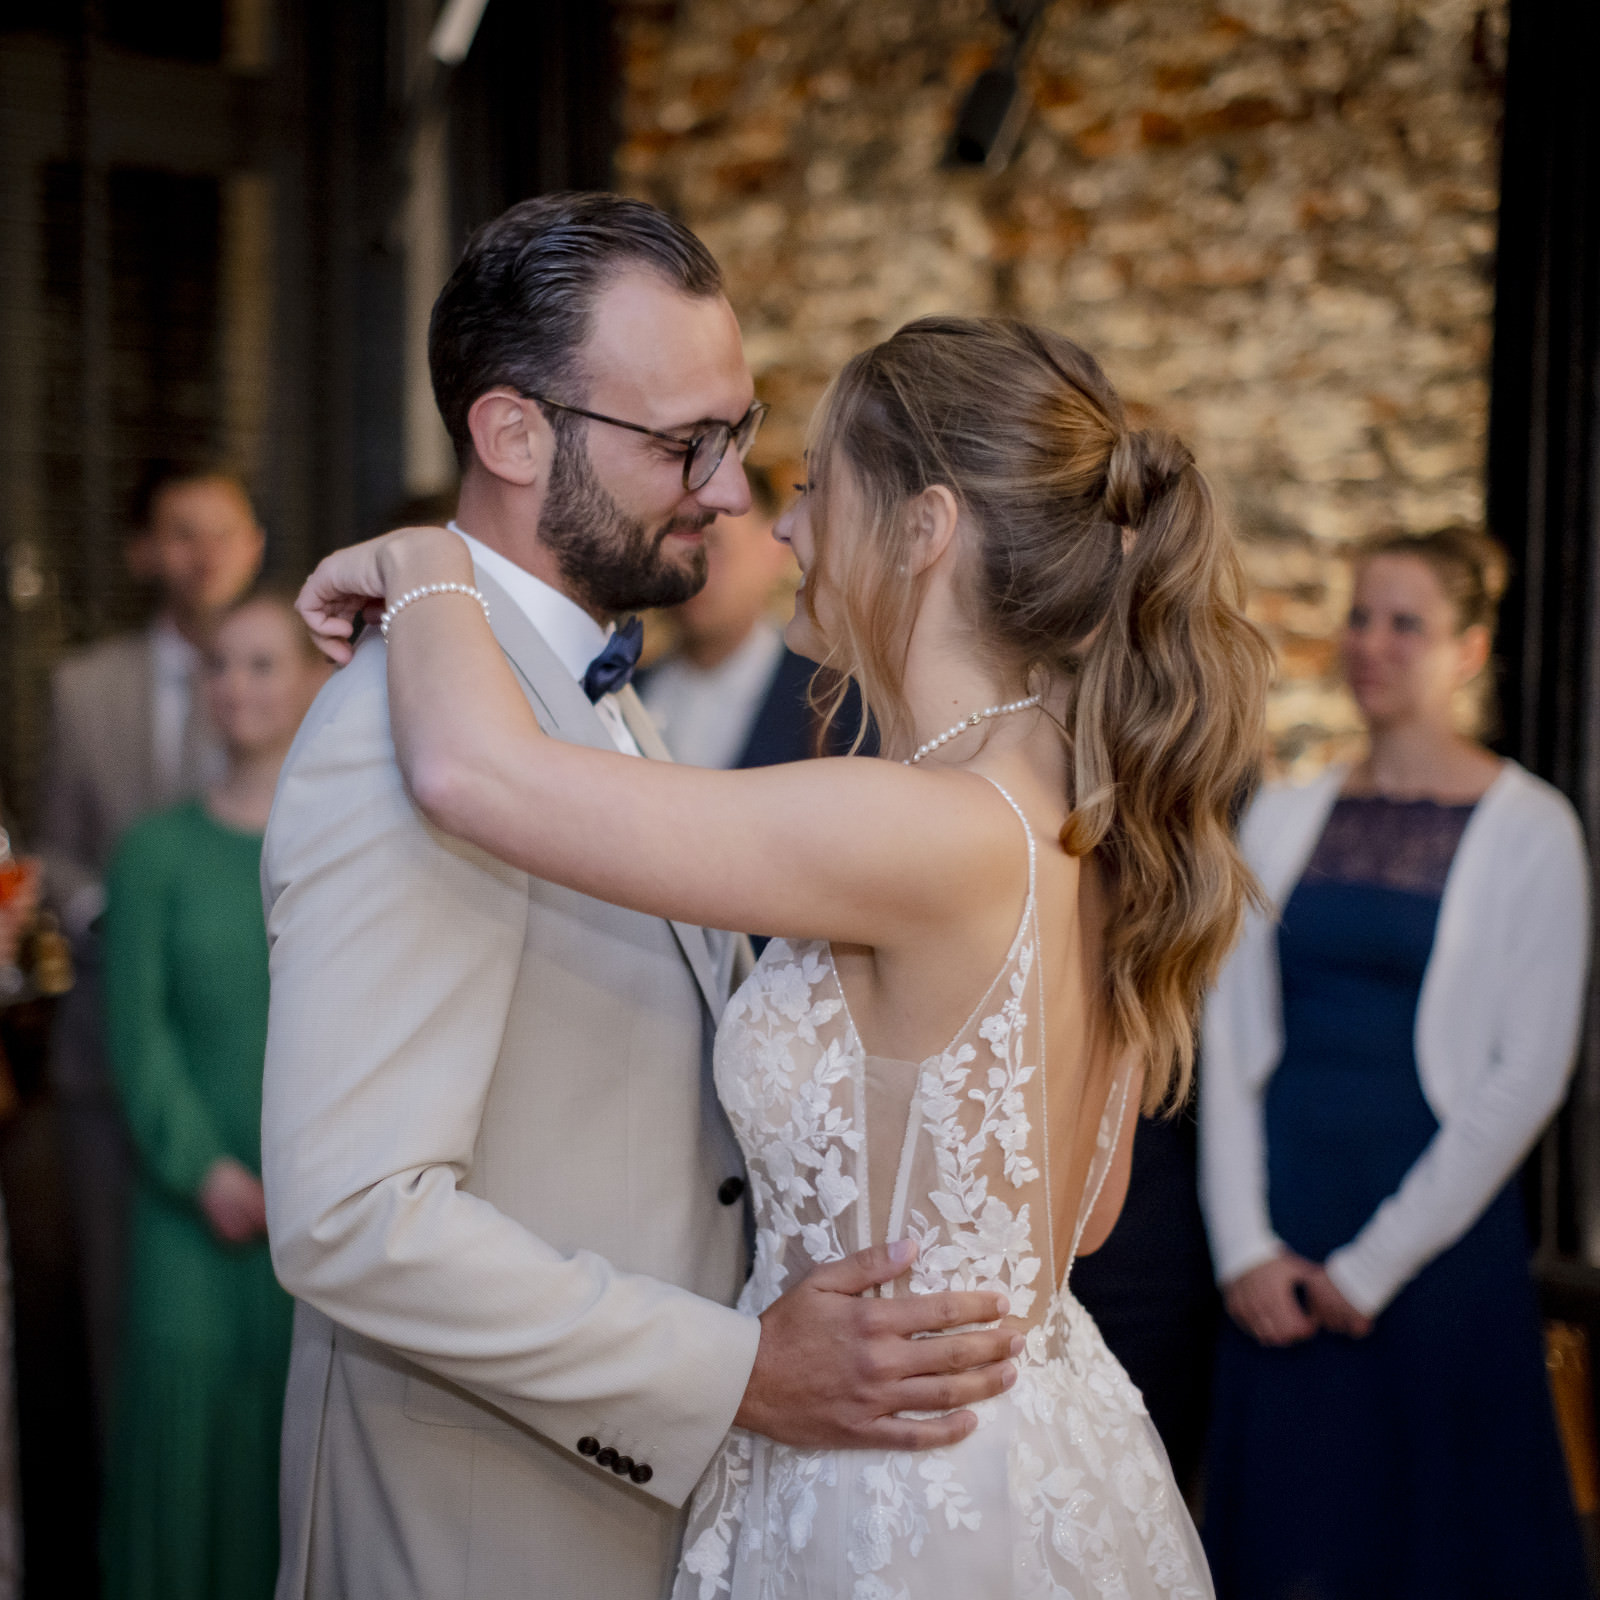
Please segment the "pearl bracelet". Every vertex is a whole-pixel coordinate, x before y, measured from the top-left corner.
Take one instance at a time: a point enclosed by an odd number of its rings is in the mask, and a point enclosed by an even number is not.
[[[419,599],[434,595],[456,593],[469,596],[477,601],[483,611],[486,621],[492,620],[488,603],[484,595],[475,587],[457,582],[445,582],[426,585],[412,590],[399,597],[382,615],[379,625],[382,636],[387,639],[392,621],[406,607]]]

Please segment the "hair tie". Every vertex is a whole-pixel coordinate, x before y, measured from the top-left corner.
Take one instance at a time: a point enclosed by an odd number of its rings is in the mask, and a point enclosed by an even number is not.
[[[1125,430],[1116,438],[1108,457],[1102,507],[1107,520],[1120,527],[1138,529],[1156,501],[1172,487],[1182,473],[1195,464],[1192,453],[1177,436],[1164,429]]]

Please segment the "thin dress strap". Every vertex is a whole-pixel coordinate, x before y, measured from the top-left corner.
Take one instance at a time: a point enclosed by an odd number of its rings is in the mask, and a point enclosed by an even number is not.
[[[1084,1195],[1076,1221],[1069,1258],[1061,1282],[1063,1286],[1068,1282],[1088,1221],[1093,1214],[1109,1174],[1114,1156],[1121,1138],[1126,1116],[1132,1079],[1131,1066],[1125,1064],[1114,1073],[1100,1122]]]
[[[1083,1199],[1074,1226],[1072,1244],[1060,1285],[1067,1283],[1085,1230],[1107,1179],[1126,1118],[1132,1074],[1126,1063],[1114,1074],[1098,1127]],[[1038,944],[1036,898],[1037,848],[1034,832],[1019,805],[1005,787],[985,774],[979,773],[1006,800],[1026,831],[1029,853],[1029,887],[1022,920],[1022,931],[1033,933],[1035,949]],[[1045,1170],[1050,1172],[1048,1095],[1043,998],[1040,993],[1037,1029],[1041,1097],[1045,1103],[1041,1120]],[[1048,1232],[1053,1233],[1053,1208],[1047,1206]]]
[[[1029,877],[1027,895],[1003,963],[959,1029],[944,1047],[915,1064],[863,1056],[863,1070],[880,1079],[886,1069],[914,1066],[916,1074],[905,1111],[902,1136],[883,1236],[889,1240],[903,1236],[908,1216],[919,1217],[915,1204],[935,1209],[926,1197],[940,1186],[928,1140],[930,1129],[926,1092],[929,1084],[938,1082],[941,1065],[949,1063],[958,1071],[990,1043],[982,1031],[986,1018],[993,1024],[998,1014],[990,1009],[998,991],[1009,997],[1010,1004],[1020,1006],[1037,945],[1036,882],[1036,847],[1033,832],[1015,799],[999,784],[987,778],[1022,823],[1029,850]],[[859,1194],[867,1195],[869,1160],[860,1162],[856,1178]],[[848,1000],[840,985],[838,992],[843,1012],[858,1043],[861,1036],[849,1016]],[[878,1292],[891,1299],[897,1291],[891,1282]],[[968,1147],[967,1160],[976,1157],[977,1145]],[[868,1093],[864,1076],[862,1098]],[[871,1242],[870,1237],[862,1237],[862,1246]]]
[[[1010,959],[1014,959],[1018,948],[1026,941],[1031,945],[1037,1040],[1035,1059],[1040,1099],[1040,1130],[1042,1167],[1046,1174],[1051,1172],[1050,1127],[1047,1060],[1047,1040],[1041,967],[1038,960],[1040,943],[1037,910],[1037,846],[1035,834],[1021,806],[1001,783],[980,772],[978,776],[991,784],[1012,809],[1024,829],[1028,848],[1028,886],[1025,904]],[[1047,1199],[1043,1209],[1046,1238],[1046,1257],[1053,1277],[1055,1258],[1055,1227],[1054,1208]],[[1076,1231],[1081,1235],[1081,1220]]]
[[[1028,893],[1021,922],[1025,925],[1035,910],[1037,863],[1037,849],[1035,836],[1031,826],[1021,808],[1006,788],[997,781],[981,773],[975,774],[992,786],[1005,800],[1017,817],[1024,829],[1028,845],[1029,863]]]

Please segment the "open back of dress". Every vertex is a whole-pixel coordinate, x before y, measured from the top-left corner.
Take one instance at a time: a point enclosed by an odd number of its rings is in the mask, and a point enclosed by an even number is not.
[[[956,1447],[923,1455],[793,1450],[736,1432],[696,1496],[677,1595],[861,1600],[1016,1595],[1204,1596],[1203,1559],[1140,1399],[1065,1286],[1078,1243],[1107,1173],[1130,1102],[1130,1062],[1094,1067],[1095,1051],[1083,1048],[1081,1069],[1047,1074],[1035,838],[1020,808],[1002,788],[1027,837],[1029,886],[1016,934],[999,972],[947,1047],[917,1064],[866,1054],[826,943],[773,941],[725,1013],[715,1048],[716,1083],[746,1157],[757,1229],[754,1268],[740,1307],[757,1314],[818,1265],[902,1236],[920,1243],[909,1291],[1000,1290],[1027,1338],[1017,1385],[979,1408],[980,1429]],[[1154,1585],[1122,1572],[1117,1521],[1131,1512],[1137,1501],[1138,1545],[1164,1574]],[[1110,1587],[1086,1587],[1084,1563],[1098,1563]],[[1094,1482],[1114,1488],[1103,1506]]]
[[[874,1244],[911,1236],[921,1248],[910,1282],[913,1293],[950,1288],[1000,1290],[1010,1299],[1012,1316],[1030,1328],[1045,1326],[1110,1163],[1128,1105],[1131,1068],[1048,1076],[1037,898],[1037,845],[1025,817],[1006,793],[1025,831],[1029,858],[1028,891],[1015,936],[999,972],[947,1047],[918,1064],[865,1053],[826,943],[776,944],[725,1015],[717,1046],[718,1085],[747,1154],[758,1227],[758,1259],[745,1302],[758,1312],[815,1266]],[[1101,1093],[1093,1145],[1073,1135],[1096,1088]]]

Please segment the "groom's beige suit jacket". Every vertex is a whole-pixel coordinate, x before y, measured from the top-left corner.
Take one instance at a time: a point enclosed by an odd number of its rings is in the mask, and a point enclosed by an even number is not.
[[[263,1120],[263,1163],[274,1264],[298,1303],[283,1430],[283,1550],[277,1600],[656,1600],[671,1580],[684,1501],[732,1422],[753,1362],[760,1325],[729,1308],[746,1274],[743,1205],[726,1203],[743,1166],[710,1081],[710,1042],[734,964],[730,938],[621,909],[537,880],[429,827],[404,792],[389,733],[384,646],[371,636],[316,701],[284,768],[262,858],[273,976]],[[566,740],[615,749],[583,691],[521,611],[480,571],[496,634],[545,730]],[[618,700],[645,754],[663,753],[631,689]]]

